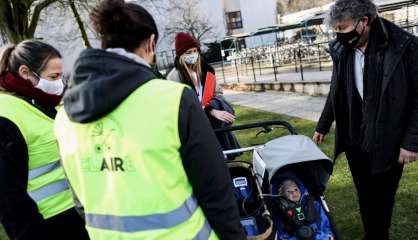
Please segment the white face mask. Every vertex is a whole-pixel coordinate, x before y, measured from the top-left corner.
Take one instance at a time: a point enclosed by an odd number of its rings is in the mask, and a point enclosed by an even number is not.
[[[198,59],[199,55],[196,51],[195,53],[188,54],[184,54],[183,56],[184,60],[187,64],[192,65],[196,63]]]
[[[62,95],[64,89],[64,85],[62,79],[54,80],[53,81],[40,78],[38,83],[35,87],[41,90],[46,93],[54,95],[58,95],[58,96]]]

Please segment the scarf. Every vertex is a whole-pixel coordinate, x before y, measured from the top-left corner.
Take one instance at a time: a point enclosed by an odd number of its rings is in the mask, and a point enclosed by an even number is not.
[[[5,72],[0,75],[0,88],[4,91],[25,99],[30,101],[33,104],[39,105],[42,108],[48,109],[52,109],[56,107],[60,103],[62,96],[53,95],[46,93],[41,90],[34,87],[31,82],[23,79],[15,74],[9,72]]]
[[[367,50],[366,50],[364,74],[364,92],[363,113],[360,130],[360,145],[362,149],[367,152],[373,152],[375,147],[376,137],[376,127],[377,115],[380,104],[379,99],[380,99],[382,82],[383,62],[384,51],[382,51],[382,39],[383,31],[380,19],[376,19],[372,24],[370,31],[369,42]]]
[[[365,55],[365,63],[363,79],[364,91],[364,96],[362,101],[354,85],[354,52],[351,50],[346,53],[345,62],[341,65],[344,66],[346,89],[348,95],[349,117],[349,136],[352,143],[360,146],[363,151],[369,152],[373,152],[374,150],[376,138],[376,126],[377,114],[379,107],[379,101],[381,92],[383,59],[384,53],[382,50],[382,37],[383,31],[380,19],[376,19],[371,25],[368,45]]]

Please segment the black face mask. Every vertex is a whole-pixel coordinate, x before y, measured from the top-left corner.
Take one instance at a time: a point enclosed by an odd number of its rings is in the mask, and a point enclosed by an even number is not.
[[[360,20],[355,26],[353,30],[349,32],[345,33],[336,33],[337,35],[337,39],[340,43],[349,48],[355,48],[358,44],[362,35],[363,35],[365,27],[363,30],[361,34],[357,32],[356,28],[360,22]]]

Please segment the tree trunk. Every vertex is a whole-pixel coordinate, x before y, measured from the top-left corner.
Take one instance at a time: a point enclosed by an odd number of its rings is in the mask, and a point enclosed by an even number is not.
[[[0,29],[4,32],[7,42],[16,44],[26,39],[33,38],[38,22],[41,11],[58,0],[45,0],[37,4],[33,9],[32,17],[30,20],[29,13],[32,8],[31,4],[34,2],[30,0],[22,0],[18,1],[10,0],[0,0]]]
[[[6,35],[3,30],[0,29],[0,44],[3,45],[7,43],[7,40]]]
[[[0,27],[5,35],[5,37],[9,43],[17,43],[21,41],[27,37],[26,32],[27,34],[26,28],[28,24],[22,23],[22,21],[27,23],[27,15],[25,9],[25,5],[21,4],[17,6],[12,6],[12,2],[5,0],[0,0]],[[23,12],[19,15],[20,10]]]
[[[88,38],[86,30],[84,26],[81,18],[79,14],[75,5],[74,0],[69,0],[69,5],[72,12],[74,18],[77,23],[81,36],[83,43],[86,48],[91,48],[91,45]]]

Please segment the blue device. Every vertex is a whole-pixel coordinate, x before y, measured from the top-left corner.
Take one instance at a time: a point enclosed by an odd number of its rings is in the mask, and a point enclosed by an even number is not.
[[[251,192],[248,183],[247,179],[244,177],[237,177],[233,179],[233,183],[236,190],[235,192],[235,196],[237,200],[243,200],[249,198],[250,198]]]
[[[248,217],[250,218],[245,218],[240,221],[246,233],[246,236],[250,236],[250,237],[259,235],[259,231],[257,226],[256,221],[254,217]]]

